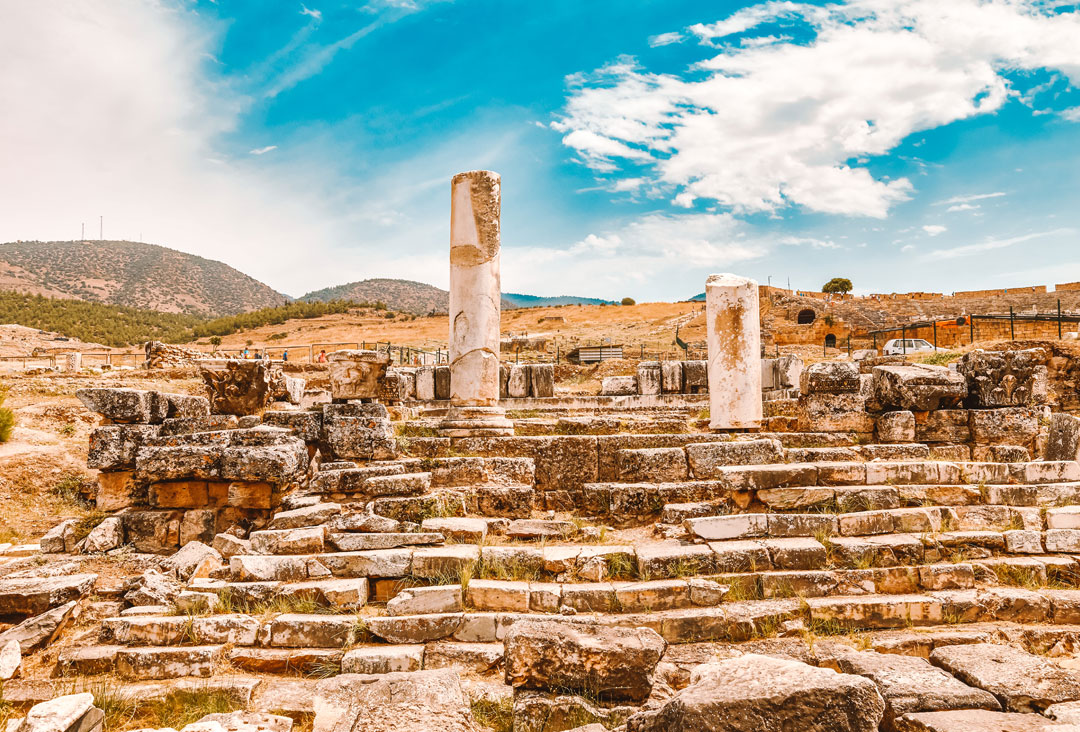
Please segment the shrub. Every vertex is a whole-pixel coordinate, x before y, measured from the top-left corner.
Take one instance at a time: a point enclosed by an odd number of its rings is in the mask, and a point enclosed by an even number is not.
[[[14,413],[11,409],[2,407],[6,396],[6,389],[0,389],[0,444],[9,441],[15,424],[15,420]]]
[[[621,305],[628,306],[635,305],[636,301],[632,298],[628,297],[624,297],[621,301]]]

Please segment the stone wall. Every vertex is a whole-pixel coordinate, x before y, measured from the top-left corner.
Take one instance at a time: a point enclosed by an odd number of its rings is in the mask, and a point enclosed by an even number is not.
[[[766,429],[778,432],[853,432],[883,443],[912,443],[965,446],[977,460],[1002,447],[1015,448],[1025,454],[1045,455],[1050,419],[1047,353],[1034,349],[994,352],[975,351],[968,354],[954,368],[868,359],[858,364],[849,362],[824,362],[812,365],[802,374],[799,398],[766,402]]]

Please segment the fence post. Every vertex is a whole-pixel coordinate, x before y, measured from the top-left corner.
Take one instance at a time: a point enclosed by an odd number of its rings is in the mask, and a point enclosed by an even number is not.
[[[1014,316],[1014,311],[1013,306],[1010,306],[1010,339],[1014,341],[1015,339]]]
[[[975,338],[975,330],[974,315],[969,315],[970,345],[974,346]]]
[[[1060,297],[1057,302],[1058,330],[1058,334],[1059,340],[1062,339],[1062,323],[1061,302]]]
[[[935,353],[938,349],[936,319],[933,323],[933,331],[934,345]]]
[[[902,328],[902,352],[906,357],[906,324]]]
[[[851,342],[851,335],[849,331],[847,342],[848,340],[847,346],[848,344],[848,356],[850,357],[852,353]]]
[[[640,359],[643,360],[644,358],[644,344],[643,342],[640,346]]]

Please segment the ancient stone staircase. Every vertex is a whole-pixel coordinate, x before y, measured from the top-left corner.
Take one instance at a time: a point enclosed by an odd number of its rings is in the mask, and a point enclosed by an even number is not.
[[[1075,554],[1080,552],[1080,467],[1074,462],[955,462],[930,460],[931,448],[923,444],[785,447],[772,436],[755,436],[718,442],[706,436],[676,446],[623,448],[614,454],[615,480],[583,485],[586,501],[576,510],[532,519],[534,464],[532,458],[453,457],[324,464],[304,494],[293,494],[264,530],[215,542],[228,568],[204,572],[195,566],[184,590],[166,607],[134,607],[102,620],[96,644],[66,649],[57,667],[83,675],[114,673],[133,681],[241,673],[319,676],[341,673],[375,674],[450,666],[478,673],[499,669],[506,630],[530,616],[574,624],[652,628],[671,644],[736,643],[779,635],[837,635],[904,629],[949,635],[971,624],[993,629],[1000,623],[1045,624],[1043,638],[1073,639],[1080,614]],[[901,651],[921,654],[928,642],[911,642]]]

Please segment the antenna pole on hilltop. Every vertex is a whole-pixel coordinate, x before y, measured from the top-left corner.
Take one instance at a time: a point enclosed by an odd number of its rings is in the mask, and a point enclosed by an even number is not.
[[[85,224],[84,221],[81,225],[81,240],[85,240]]]
[[[99,240],[103,240],[103,216],[99,216]]]

